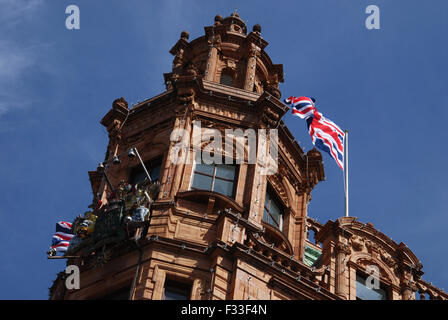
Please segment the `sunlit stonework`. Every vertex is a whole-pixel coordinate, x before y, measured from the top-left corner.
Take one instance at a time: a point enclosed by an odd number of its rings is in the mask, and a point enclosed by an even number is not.
[[[264,49],[269,44],[261,36],[261,26],[254,25],[251,32],[237,13],[225,18],[216,15],[213,25],[205,27],[205,35],[190,41],[188,32],[182,32],[180,38],[169,52],[174,56],[171,72],[164,74],[165,91],[130,108],[123,97],[113,101],[111,109],[100,122],[108,129],[109,139],[105,160],[96,171],[89,172],[93,196],[92,210],[77,218],[73,226],[76,237],[66,254],[68,264],[80,267],[80,290],[67,290],[65,284],[65,273],[61,272],[50,289],[50,299],[346,299],[448,299],[448,294],[421,279],[423,273],[420,261],[404,243],[396,243],[369,223],[365,224],[350,216],[322,224],[307,215],[312,189],[325,178],[321,154],[315,149],[305,153],[281,119],[289,108],[280,101],[279,82],[283,82],[283,68],[281,64],[274,64]],[[202,131],[212,127],[221,131],[223,138],[226,129],[278,129],[278,171],[272,175],[261,175],[262,163],[248,163],[247,158],[238,164],[199,164],[196,155],[198,151],[192,144],[182,151],[189,162],[174,164],[169,157],[179,140],[171,138],[173,132],[183,128],[183,139],[192,140],[193,121],[200,121]],[[378,270],[377,288],[370,288],[371,270]],[[223,146],[223,158],[234,159],[235,155]]]

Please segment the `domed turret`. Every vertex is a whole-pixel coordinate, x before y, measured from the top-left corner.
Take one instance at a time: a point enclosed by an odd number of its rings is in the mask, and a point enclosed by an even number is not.
[[[205,81],[209,81],[260,94],[266,92],[278,98],[282,97],[278,87],[279,82],[283,82],[283,67],[279,64],[273,64],[269,56],[263,49],[269,44],[261,36],[261,26],[257,24],[253,26],[253,31],[247,34],[247,26],[237,13],[233,13],[224,19],[221,15],[215,16],[213,25],[205,27],[205,35],[188,43],[188,35],[186,31],[182,32],[180,39],[170,51],[174,56],[172,73],[165,74],[165,81],[169,89],[173,79],[187,73],[192,74],[192,70]]]

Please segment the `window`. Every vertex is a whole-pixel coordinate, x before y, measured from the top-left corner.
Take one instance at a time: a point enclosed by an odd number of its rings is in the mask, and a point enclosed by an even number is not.
[[[158,181],[160,174],[161,165],[162,161],[162,158],[159,158],[152,160],[145,163],[145,166],[153,181]],[[147,178],[144,170],[142,166],[141,165],[132,169],[129,181],[131,185],[134,185],[145,180]]]
[[[186,284],[181,282],[177,282],[172,280],[167,279],[165,282],[164,289],[163,299],[166,300],[190,300],[191,290],[191,285]]]
[[[232,86],[233,80],[233,79],[232,75],[228,72],[226,72],[224,71],[221,75],[220,83],[225,85]]]
[[[376,288],[369,288],[367,285],[367,281],[368,283],[367,277],[358,273],[357,272],[356,279],[356,299],[359,300],[386,300],[387,298],[387,293],[385,289],[381,284],[380,288],[374,289]]]
[[[220,193],[229,197],[233,197],[234,193],[236,176],[237,165],[219,164],[214,164],[196,163],[194,172],[193,181],[190,189],[195,189],[208,190]]]
[[[272,189],[268,187],[265,199],[264,211],[263,220],[276,228],[281,230],[282,228],[282,220],[281,207],[282,207],[276,197],[275,194]]]

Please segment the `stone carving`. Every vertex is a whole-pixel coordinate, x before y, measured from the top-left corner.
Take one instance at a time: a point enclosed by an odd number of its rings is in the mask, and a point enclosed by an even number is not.
[[[108,135],[110,139],[116,138],[117,139],[121,139],[121,126],[122,122],[120,120],[116,119],[114,120],[113,120],[111,124],[107,127]]]
[[[374,242],[370,241],[372,240],[367,240],[365,243],[365,245],[369,253],[373,254],[374,252],[378,252],[379,248],[379,245]]]
[[[259,35],[261,32],[261,26],[259,24],[255,24],[253,27],[253,32],[257,33]]]
[[[352,246],[355,251],[362,251],[364,247],[364,245],[365,239],[361,237],[354,235],[349,240]]]
[[[218,35],[214,35],[211,40],[208,40],[207,42],[210,47],[214,47],[220,50],[221,48],[222,42],[221,37],[218,33]]]
[[[188,42],[189,37],[189,33],[186,31],[182,31],[181,34],[181,39],[186,41]]]
[[[128,104],[126,100],[122,97],[119,98],[113,101],[113,109],[116,109],[120,107],[128,109]]]
[[[174,57],[173,61],[172,66],[173,73],[175,73],[179,74],[182,68],[184,61],[184,56],[183,58],[184,51],[183,49],[179,49],[179,50]]]
[[[264,112],[262,116],[262,121],[268,125],[269,127],[273,127],[273,128],[277,127],[277,126],[279,119],[279,115],[270,108],[268,106],[264,111]]]
[[[288,199],[286,191],[282,183],[281,182],[281,176],[278,174],[274,175],[268,176],[268,179],[274,189],[279,197],[285,205],[288,205]]]
[[[183,75],[190,76],[196,76],[198,75],[198,71],[194,63],[190,61],[188,62],[187,62],[185,66]]]
[[[380,249],[380,257],[382,261],[383,261],[390,267],[394,266],[395,262],[393,258],[388,252],[381,248]]]
[[[180,103],[193,103],[196,92],[195,91],[193,88],[178,88],[177,93],[177,98]]]
[[[278,88],[279,81],[278,79],[278,75],[276,74],[275,73],[271,80],[267,81],[265,85],[265,91],[269,92],[271,94],[278,99],[282,98],[281,97],[281,93],[279,89]]]
[[[335,247],[335,249],[337,253],[341,252],[347,255],[351,254],[351,251],[350,247],[346,244],[342,242],[338,242]]]

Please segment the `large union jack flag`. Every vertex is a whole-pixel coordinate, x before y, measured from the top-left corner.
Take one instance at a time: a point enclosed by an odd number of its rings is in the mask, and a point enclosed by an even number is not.
[[[316,108],[313,99],[308,97],[292,97],[285,99],[286,104],[292,105],[292,114],[306,120],[309,133],[315,146],[323,151],[327,152],[336,162],[341,169],[344,170],[344,143],[345,133],[332,121],[322,115]]]

